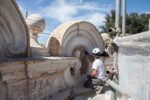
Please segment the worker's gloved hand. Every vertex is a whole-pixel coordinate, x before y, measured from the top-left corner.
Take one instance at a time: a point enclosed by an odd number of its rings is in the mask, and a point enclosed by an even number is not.
[[[102,53],[98,56],[109,57],[109,55],[105,52]]]
[[[85,56],[86,55],[88,55],[90,54],[86,51],[84,51]]]
[[[92,79],[91,75],[87,75],[87,79],[89,80],[93,80]]]

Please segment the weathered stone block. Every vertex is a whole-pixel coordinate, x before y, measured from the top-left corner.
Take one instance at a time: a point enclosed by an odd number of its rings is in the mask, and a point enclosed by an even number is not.
[[[28,89],[27,85],[28,87],[27,82],[27,80],[21,80],[23,81],[13,82],[15,83],[10,83],[6,85],[8,90],[7,89],[8,93],[8,100],[28,100],[28,91],[29,93]]]
[[[7,98],[7,89],[6,85],[3,85],[5,84],[0,81],[0,100],[7,100],[8,96]]]
[[[73,58],[55,57],[42,57],[38,58],[32,58],[26,59],[28,58],[22,59],[9,59],[8,61],[0,62],[0,100],[48,100],[50,99],[52,94],[67,87],[70,87],[76,84],[80,78],[80,71],[79,71],[81,64],[80,66],[80,62],[77,58]],[[73,74],[71,73],[70,69],[71,67],[74,71]]]
[[[29,80],[29,90],[30,94],[29,97],[30,95],[30,100],[49,100],[51,98],[52,94],[59,90],[60,90],[66,87],[66,85],[64,81],[63,74],[63,72],[55,74],[52,75],[48,75],[43,77],[34,78]]]
[[[53,57],[50,57],[45,60],[41,62],[34,63],[28,64],[28,68],[27,69],[29,78],[33,78],[47,75],[60,72],[61,71],[63,71],[69,67],[71,67],[75,64],[74,63],[78,61],[76,58],[63,58],[55,59],[55,57],[51,58]]]
[[[22,64],[9,63],[5,65],[1,65],[0,67],[1,81],[6,82],[6,83],[14,81],[21,80],[26,78],[25,71],[25,66],[26,65]]]

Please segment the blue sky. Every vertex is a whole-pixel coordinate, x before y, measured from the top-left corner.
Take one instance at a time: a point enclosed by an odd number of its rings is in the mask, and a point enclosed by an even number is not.
[[[117,0],[16,0],[17,3],[24,17],[25,17],[25,12],[28,11],[29,13],[29,15],[34,13],[39,14],[44,17],[44,18],[46,21],[46,27],[44,31],[45,32],[50,34],[57,26],[68,21],[78,20],[82,20],[91,22],[92,23],[96,26],[98,30],[100,30],[99,25],[103,25],[103,23],[105,20],[105,15],[109,13],[111,9],[115,9],[115,1]],[[127,0],[127,13],[136,12],[140,14],[143,13],[150,13],[150,0]],[[49,36],[48,35],[40,34],[38,39],[40,43],[45,43],[47,40]]]

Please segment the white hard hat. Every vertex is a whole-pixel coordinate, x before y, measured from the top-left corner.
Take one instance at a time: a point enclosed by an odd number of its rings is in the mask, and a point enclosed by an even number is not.
[[[92,52],[94,54],[98,54],[99,53],[100,55],[100,49],[98,48],[94,48]]]

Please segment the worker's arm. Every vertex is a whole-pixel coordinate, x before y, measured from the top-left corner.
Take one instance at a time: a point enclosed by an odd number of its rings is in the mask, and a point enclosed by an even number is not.
[[[92,56],[88,55],[87,55],[89,59],[93,62],[94,60]]]
[[[92,56],[86,51],[84,51],[85,55],[87,55],[87,56],[93,63],[94,60]]]
[[[92,77],[96,77],[97,71],[96,69],[93,69],[91,76]]]

